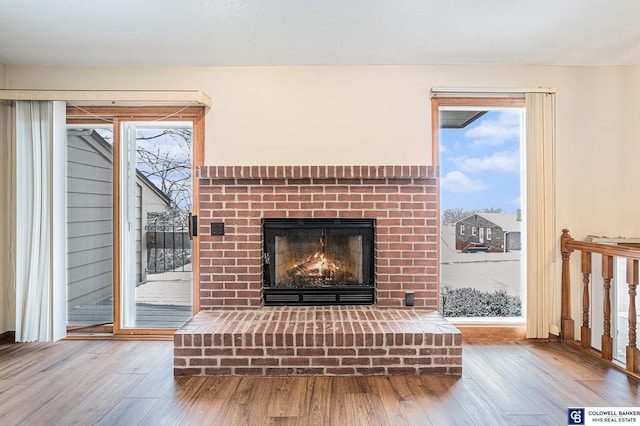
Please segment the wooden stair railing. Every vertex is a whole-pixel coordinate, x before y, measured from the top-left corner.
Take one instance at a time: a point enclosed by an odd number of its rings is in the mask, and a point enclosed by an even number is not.
[[[640,249],[635,247],[579,241],[574,240],[567,229],[563,229],[561,239],[562,270],[561,338],[566,341],[574,341],[574,323],[571,313],[571,298],[570,255],[575,251],[581,251],[581,270],[583,275],[582,296],[582,308],[581,347],[586,350],[591,349],[590,304],[589,284],[591,280],[592,268],[592,253],[602,254],[603,302],[603,329],[601,357],[609,362],[613,360],[613,339],[611,335],[611,282],[614,277],[614,257],[622,257],[626,259],[627,265],[627,272],[626,281],[628,285],[629,305],[628,313],[629,341],[626,351],[626,370],[635,374],[640,373],[640,351],[637,347],[636,292],[639,281],[639,271]]]

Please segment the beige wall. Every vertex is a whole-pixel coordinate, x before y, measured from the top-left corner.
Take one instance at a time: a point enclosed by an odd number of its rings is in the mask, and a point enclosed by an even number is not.
[[[10,262],[8,254],[10,249],[8,232],[10,227],[8,203],[3,198],[0,209],[0,333],[15,329],[15,303],[11,303],[13,292],[13,286],[10,280],[11,273],[10,270]],[[6,107],[0,101],[0,193],[5,195],[9,193],[8,171],[11,169],[7,163],[9,159],[5,130],[7,125],[6,121],[7,115]],[[8,75],[6,65],[0,62],[0,89],[6,88]]]
[[[2,198],[0,210],[0,333],[15,329],[15,304],[9,301],[15,299],[13,290],[13,286],[9,279],[13,275],[10,271],[10,262],[8,254],[10,249],[8,232],[10,227],[9,220],[9,211],[8,203]],[[0,193],[3,197],[9,193],[8,172],[10,168],[8,163],[9,159],[6,137],[6,124],[7,112],[5,107],[0,101]],[[0,89],[7,88],[8,71],[6,65],[0,62]]]
[[[8,71],[8,87],[36,89],[200,89],[212,97],[213,105],[206,118],[206,163],[211,165],[336,164],[431,164],[430,89],[434,87],[511,88],[550,87],[557,89],[557,228],[569,227],[574,237],[581,239],[590,234],[614,236],[640,236],[640,222],[636,219],[640,202],[633,189],[640,180],[640,168],[636,166],[640,153],[639,127],[640,105],[640,67],[424,66],[363,66],[359,67],[243,67],[143,69],[139,68],[53,68],[11,67]],[[553,313],[552,322],[558,324],[559,313]],[[559,252],[552,255],[559,269]]]
[[[12,219],[14,210],[11,206],[15,197],[15,191],[11,184],[12,180],[11,174],[13,169],[11,162],[12,160],[9,135],[8,126],[9,111],[5,103],[0,101],[0,198],[0,322],[0,334],[15,329],[15,289],[13,279],[14,275],[11,261],[13,254],[10,239]]]
[[[8,88],[7,87],[7,77],[8,79],[7,67],[6,65],[0,62],[0,89]]]
[[[8,282],[8,272],[7,268],[9,265],[6,254],[8,249],[9,239],[7,235],[7,206],[4,201],[0,210],[0,311],[0,334],[9,330],[6,315],[4,312],[8,310],[9,304],[7,300],[6,289]],[[4,138],[4,133],[6,125],[4,121],[6,113],[4,106],[0,101],[0,170],[6,170],[7,166],[6,162],[7,156]],[[0,63],[0,89],[6,88],[7,69],[3,63]],[[6,181],[5,173],[0,172],[0,192],[5,193],[7,192],[8,185]]]

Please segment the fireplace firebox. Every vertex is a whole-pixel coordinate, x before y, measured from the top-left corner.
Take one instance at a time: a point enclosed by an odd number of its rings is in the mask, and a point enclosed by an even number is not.
[[[374,304],[374,220],[364,219],[263,219],[263,284],[264,304],[273,306],[292,305],[339,305]]]

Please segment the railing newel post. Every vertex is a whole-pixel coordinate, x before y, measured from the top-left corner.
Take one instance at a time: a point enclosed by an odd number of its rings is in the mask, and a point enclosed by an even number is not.
[[[568,243],[573,240],[569,233],[569,229],[563,229],[561,239],[562,271],[561,291],[562,295],[561,306],[561,338],[565,341],[570,341],[574,340],[574,322],[571,316],[570,263],[570,257],[573,250],[568,248]]]

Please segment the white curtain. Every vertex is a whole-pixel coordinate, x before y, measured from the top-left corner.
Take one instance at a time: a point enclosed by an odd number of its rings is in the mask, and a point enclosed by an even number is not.
[[[54,148],[61,149],[53,144],[60,131],[59,112],[65,103],[36,101],[17,101],[16,106],[15,128],[16,140],[16,230],[15,234],[16,264],[16,341],[21,342],[57,340],[60,336],[60,287],[60,280],[56,279],[56,271],[64,270],[64,264],[54,266],[54,246],[59,252],[58,220],[54,216],[54,210],[59,210],[60,200],[54,201],[54,182],[59,181],[59,173],[54,173]]]
[[[555,130],[555,94],[542,92],[525,93],[526,129],[526,159],[527,165],[526,188],[526,204],[525,208],[527,228],[526,236],[527,240],[527,338],[545,338],[549,337],[551,314],[560,310],[558,282],[554,267],[557,257],[558,237],[555,222],[556,215]]]

